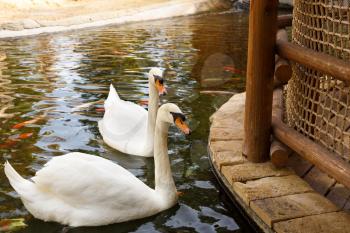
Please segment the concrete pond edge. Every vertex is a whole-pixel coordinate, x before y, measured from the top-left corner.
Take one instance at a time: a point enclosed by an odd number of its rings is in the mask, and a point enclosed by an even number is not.
[[[143,21],[147,21],[175,17],[193,15],[199,13],[207,12],[211,10],[216,10],[228,8],[227,0],[176,0],[174,1],[170,1],[163,3],[154,4],[149,6],[113,12],[101,12],[94,14],[77,16],[66,19],[62,19],[54,21],[41,22],[30,19],[26,19],[19,22],[17,26],[24,29],[20,30],[0,30],[0,39],[31,36],[37,35],[61,32],[112,25],[116,25]]]

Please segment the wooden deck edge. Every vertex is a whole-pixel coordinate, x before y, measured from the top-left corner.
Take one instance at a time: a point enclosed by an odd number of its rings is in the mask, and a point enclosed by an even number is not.
[[[215,176],[220,186],[224,191],[225,193],[247,221],[251,224],[252,228],[257,232],[274,233],[274,231],[266,224],[262,221],[259,217],[249,206],[245,204],[243,200],[236,194],[227,180],[221,173],[218,169],[218,167],[213,163],[211,151],[208,145],[209,164],[210,163],[213,173]]]
[[[338,222],[338,228],[350,223],[350,216],[336,206],[330,201],[312,185],[289,168],[277,168],[273,166],[271,162],[259,163],[252,163],[246,160],[242,154],[243,139],[244,135],[242,126],[243,122],[244,104],[245,94],[236,94],[215,113],[211,119],[212,123],[208,143],[208,152],[210,164],[213,172],[219,184],[231,201],[245,218],[257,232],[298,232],[303,225],[307,218],[313,220],[313,226],[308,226],[312,232],[318,232],[322,227],[330,231],[331,224],[325,222],[323,217],[328,214],[336,221],[338,212],[342,217]],[[290,226],[295,230],[289,231]],[[343,196],[347,196],[346,192]],[[278,226],[277,230],[274,226]]]

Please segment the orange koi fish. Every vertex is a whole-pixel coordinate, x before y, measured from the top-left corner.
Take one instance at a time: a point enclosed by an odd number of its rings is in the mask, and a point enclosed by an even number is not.
[[[47,115],[45,114],[40,116],[39,116],[31,120],[28,120],[17,124],[11,127],[14,129],[19,129],[29,124],[33,124],[44,118]]]
[[[16,139],[25,139],[30,137],[34,134],[32,133],[21,133],[23,134],[19,134]]]
[[[105,112],[105,109],[103,108],[96,108],[95,111],[98,112]]]
[[[138,101],[138,104],[141,105],[148,105],[149,103],[150,102],[146,99],[142,99]]]
[[[24,133],[11,136],[2,144],[0,144],[0,148],[4,149],[12,147],[16,144],[19,140],[26,139],[32,136],[34,134],[31,132],[29,133]]]
[[[243,71],[240,70],[232,66],[224,66],[223,69],[224,67],[224,71],[233,73],[234,74],[243,74]]]

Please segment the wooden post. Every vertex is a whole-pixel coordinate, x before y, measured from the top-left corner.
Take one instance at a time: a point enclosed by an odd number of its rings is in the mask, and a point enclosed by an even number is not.
[[[269,159],[271,124],[272,98],[273,87],[275,43],[277,26],[277,10],[278,0],[251,0],[250,3],[249,29],[248,50],[247,76],[246,89],[245,120],[245,139],[244,152],[247,156],[249,161],[256,162],[263,162]]]

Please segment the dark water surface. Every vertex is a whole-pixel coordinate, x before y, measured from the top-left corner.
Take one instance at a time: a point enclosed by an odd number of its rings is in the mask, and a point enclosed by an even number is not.
[[[173,127],[169,134],[169,153],[173,175],[179,191],[183,192],[178,205],[155,216],[131,222],[100,227],[68,229],[68,232],[226,232],[230,231],[249,232],[250,228],[237,216],[237,210],[226,207],[220,197],[214,176],[211,172],[207,154],[207,141],[210,115],[230,97],[230,95],[214,95],[207,92],[214,90],[239,92],[244,89],[244,73],[246,61],[247,33],[247,15],[243,13],[223,13],[171,19],[118,26],[113,26],[79,31],[0,41],[0,50],[6,51],[7,59],[0,63],[0,163],[9,160],[19,173],[28,179],[52,157],[75,151],[79,151],[104,157],[114,161],[129,170],[147,184],[154,187],[154,170],[153,159],[125,155],[104,144],[98,131],[97,122],[104,114],[98,110],[104,105],[98,103],[83,105],[107,98],[109,83],[113,83],[123,99],[136,102],[147,97],[148,91],[146,73],[152,66],[166,68],[166,82],[169,94],[161,101],[177,103],[188,117],[193,134],[187,138]],[[17,195],[10,186],[0,165],[0,218],[25,218],[28,226],[19,232],[61,232],[64,226],[56,223],[47,223],[33,218],[26,210]],[[32,123],[14,130],[13,125],[33,119]],[[233,67],[238,71],[233,72],[224,67]]]

